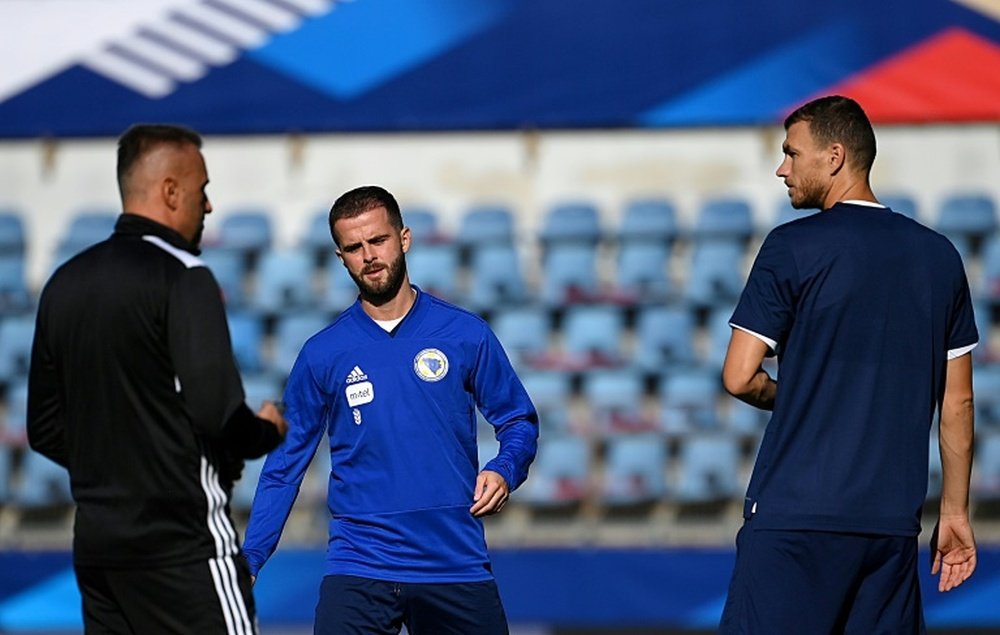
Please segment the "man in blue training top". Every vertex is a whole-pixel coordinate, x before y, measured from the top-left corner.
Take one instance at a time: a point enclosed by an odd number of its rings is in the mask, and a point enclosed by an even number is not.
[[[843,96],[820,97],[796,110],[785,121],[784,159],[777,171],[795,208],[823,211],[774,228],[763,243],[731,320],[733,331],[722,374],[727,391],[747,403],[772,411],[746,495],[743,526],[737,538],[737,559],[721,624],[722,633],[925,633],[917,571],[917,538],[927,486],[929,433],[935,408],[939,410],[943,479],[939,523],[932,540],[933,574],[940,571],[939,590],[947,591],[967,580],[976,566],[976,548],[967,508],[973,444],[972,350],[978,341],[967,281],[960,256],[947,239],[920,224],[879,204],[868,183],[876,148],[872,126],[859,104]],[[760,365],[771,352],[779,356],[777,382]]]
[[[286,416],[293,430],[282,447],[267,457],[257,488],[243,550],[255,576],[276,546],[307,467],[324,433],[329,435],[331,458],[328,504],[331,516],[326,569],[316,613],[316,634],[396,634],[404,624],[412,635],[491,635],[508,633],[506,618],[491,569],[481,517],[501,511],[511,491],[524,481],[537,448],[538,414],[495,336],[481,318],[420,291],[409,283],[404,257],[412,242],[393,195],[378,186],[366,186],[345,193],[333,204],[329,219],[336,252],[360,290],[360,298],[328,327],[307,340],[290,374],[285,393]],[[500,447],[498,455],[478,471],[476,407],[495,428]]]

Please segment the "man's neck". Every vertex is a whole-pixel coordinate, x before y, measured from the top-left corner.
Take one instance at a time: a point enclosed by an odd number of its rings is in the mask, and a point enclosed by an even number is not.
[[[362,296],[361,301],[361,306],[365,313],[374,320],[392,320],[400,318],[406,315],[415,303],[417,294],[415,289],[410,285],[408,281],[404,281],[399,290],[393,298],[383,303],[377,305]]]

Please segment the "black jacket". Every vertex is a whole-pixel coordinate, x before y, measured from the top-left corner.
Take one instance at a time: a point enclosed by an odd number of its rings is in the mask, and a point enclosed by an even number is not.
[[[141,216],[123,214],[112,236],[71,259],[54,273],[41,295],[30,367],[27,429],[30,447],[69,469],[73,495],[77,505],[74,545],[75,562],[87,566],[130,567],[165,566],[238,553],[238,541],[227,510],[233,481],[242,469],[242,459],[263,455],[280,442],[275,426],[255,416],[245,405],[241,381],[233,357],[220,289],[194,248],[174,231]]]

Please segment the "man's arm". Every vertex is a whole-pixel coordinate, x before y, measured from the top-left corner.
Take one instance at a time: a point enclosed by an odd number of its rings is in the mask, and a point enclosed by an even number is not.
[[[733,396],[755,407],[772,411],[777,390],[777,384],[762,367],[762,363],[769,349],[765,342],[751,334],[735,327],[732,333],[723,368],[722,377],[725,389]]]
[[[943,476],[939,521],[932,538],[931,550],[933,559],[932,574],[940,573],[939,591],[948,591],[960,585],[971,576],[976,567],[977,553],[974,536],[969,517],[969,491],[974,441],[974,407],[971,354],[966,354],[947,362],[945,390],[940,409],[940,448]]]
[[[45,344],[45,304],[44,295],[41,303],[32,346],[28,385],[27,434],[30,448],[66,468],[69,459],[66,438],[64,414],[61,402],[59,381],[55,363]]]

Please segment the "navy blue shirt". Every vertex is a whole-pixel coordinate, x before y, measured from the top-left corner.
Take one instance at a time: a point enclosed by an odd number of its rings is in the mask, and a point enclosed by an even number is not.
[[[882,207],[838,203],[828,210],[776,227],[763,243],[730,324],[767,341],[778,354],[778,391],[747,492],[746,515],[753,514],[754,527],[917,535],[927,487],[929,434],[933,414],[943,395],[947,359],[967,351],[978,342],[968,286],[960,256],[945,237],[908,218]]]

